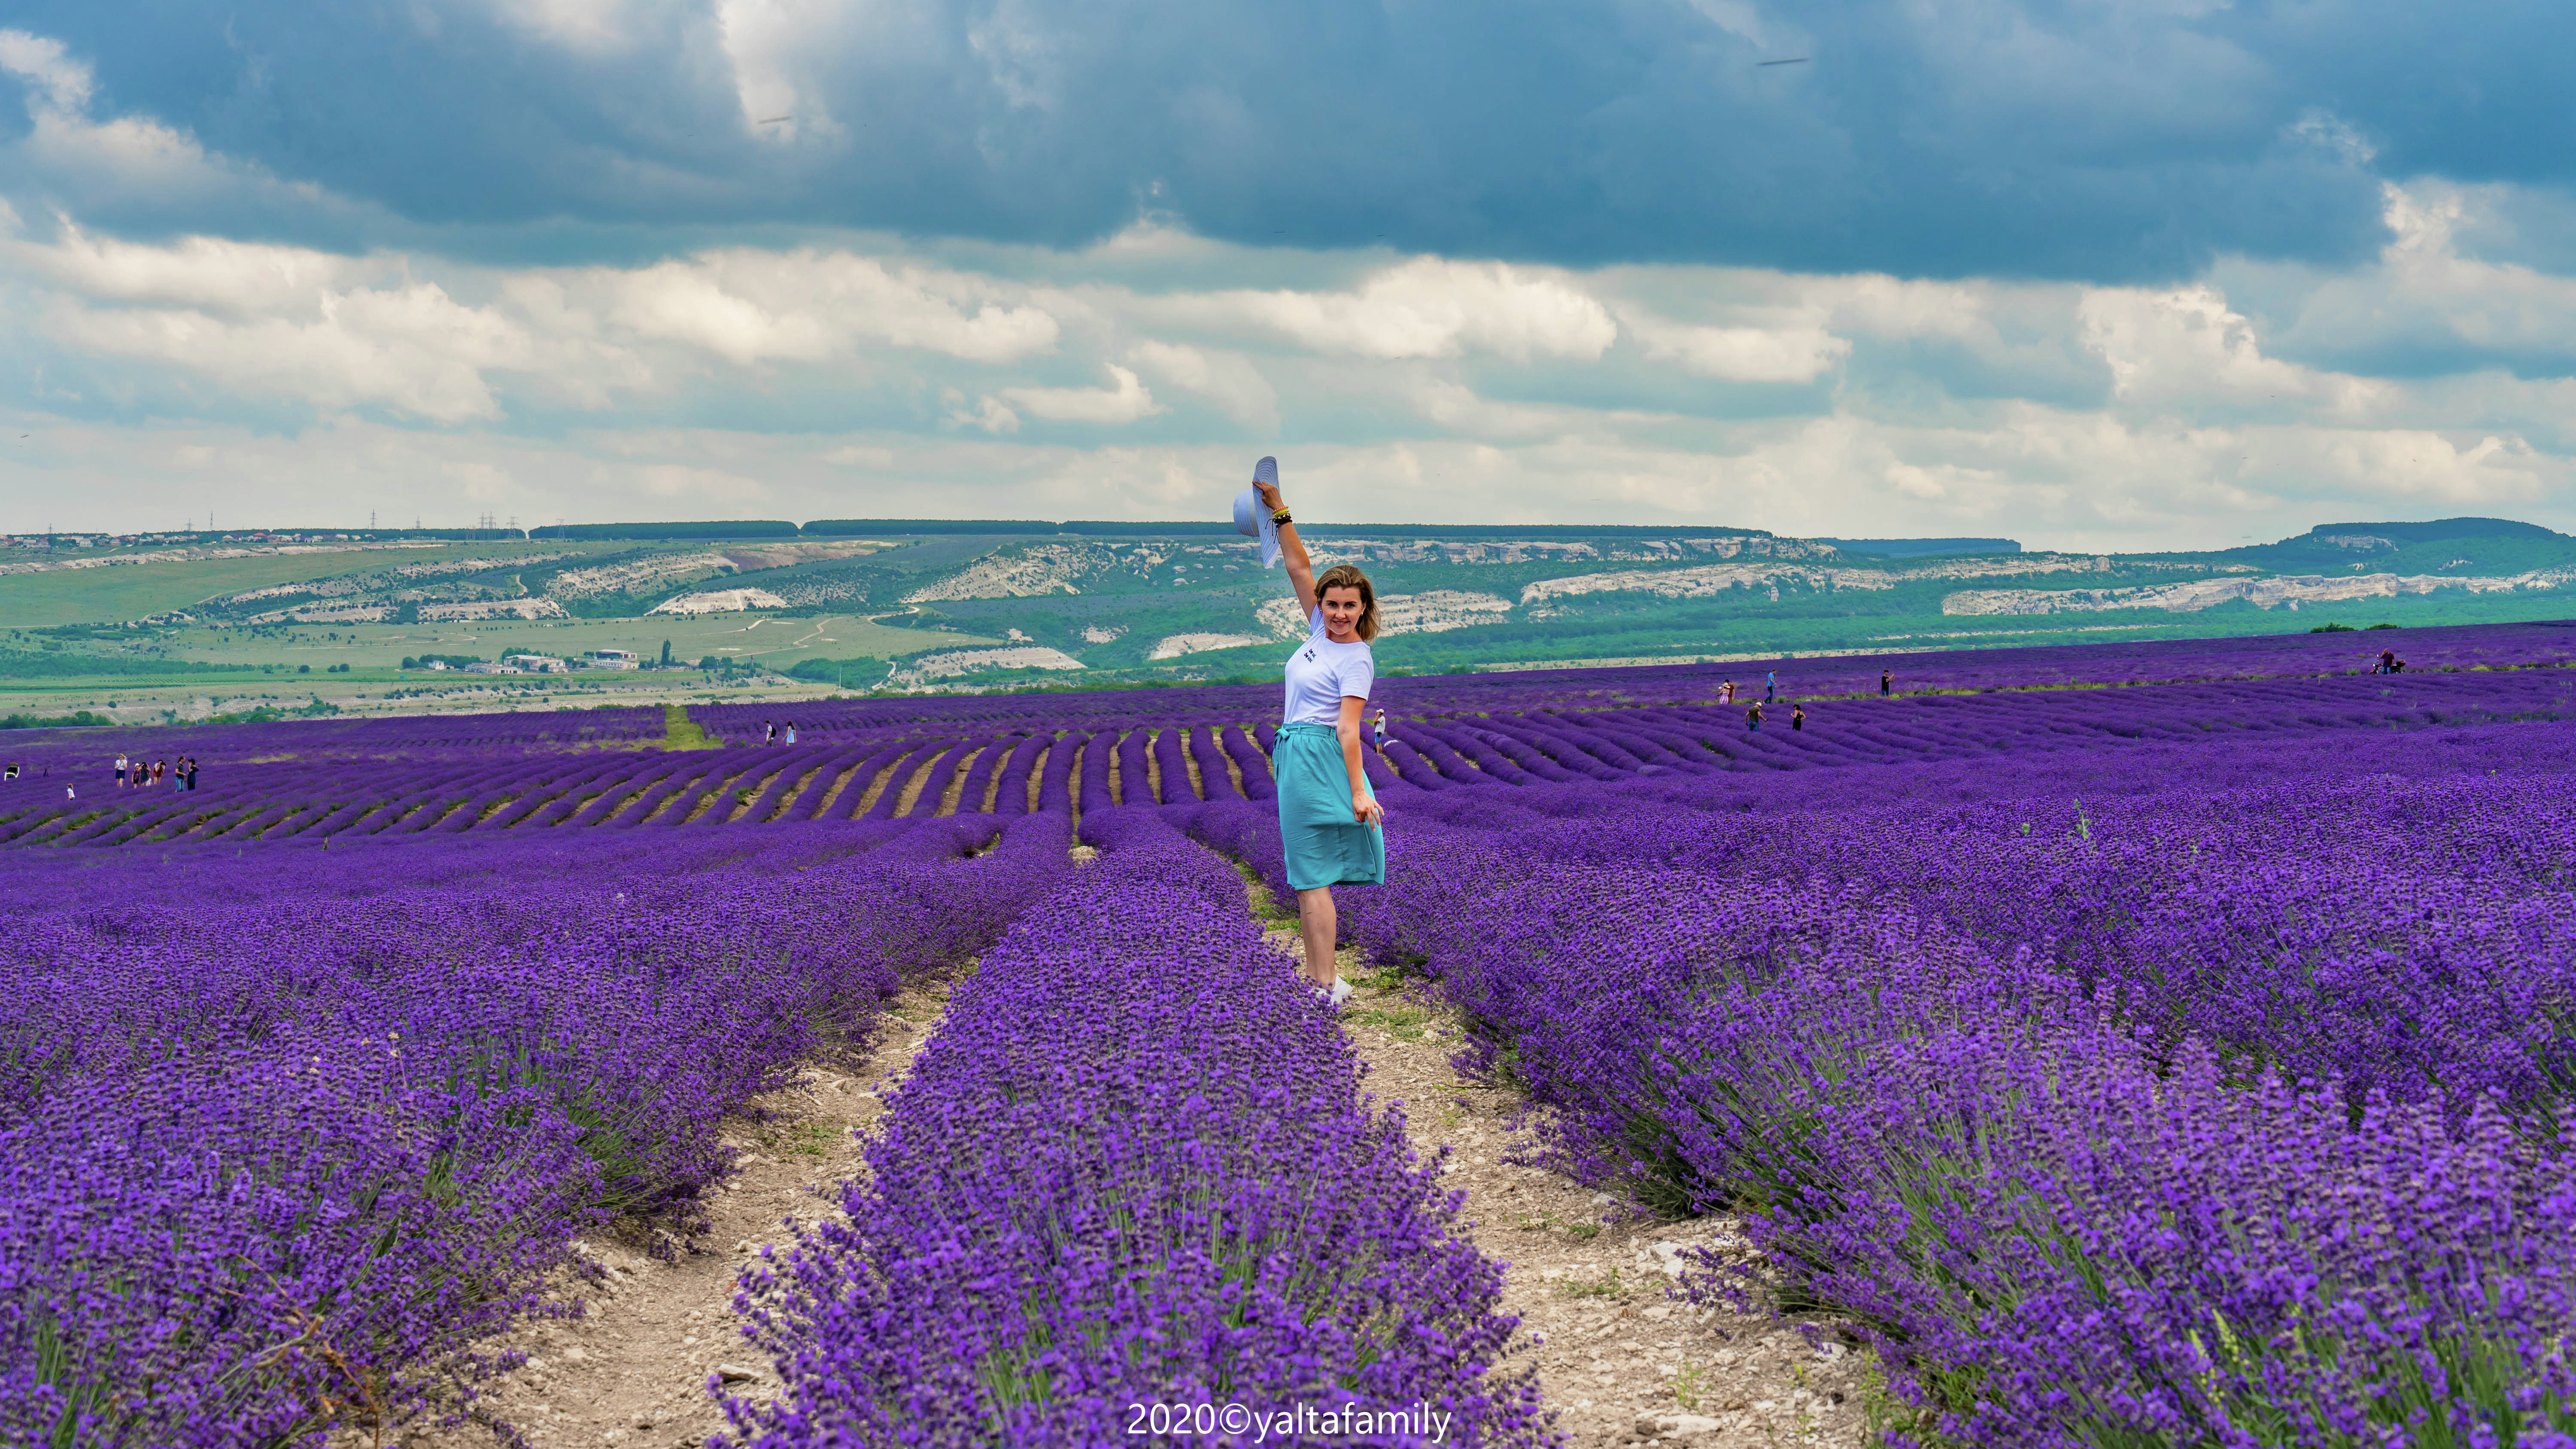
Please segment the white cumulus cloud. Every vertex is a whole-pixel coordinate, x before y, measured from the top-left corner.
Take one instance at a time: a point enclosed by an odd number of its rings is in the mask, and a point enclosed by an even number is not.
[[[1356,289],[1336,292],[1246,291],[1210,293],[1176,299],[1171,308],[1180,315],[1204,321],[1253,325],[1317,352],[1384,359],[1450,357],[1477,351],[1520,361],[1538,357],[1596,359],[1617,339],[1617,325],[1603,303],[1572,281],[1548,269],[1422,257],[1375,274]]]
[[[1133,370],[1111,363],[1107,368],[1112,381],[1108,388],[1069,388],[1015,387],[1000,389],[999,397],[1016,411],[1047,420],[1115,425],[1129,423],[1163,411]]]

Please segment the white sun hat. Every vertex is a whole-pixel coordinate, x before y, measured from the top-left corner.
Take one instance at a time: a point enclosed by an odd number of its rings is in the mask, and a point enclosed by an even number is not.
[[[1247,488],[1236,499],[1234,505],[1235,524],[1240,534],[1260,539],[1262,567],[1278,566],[1281,555],[1276,526],[1255,488]],[[1275,457],[1265,456],[1255,465],[1254,476],[1258,482],[1277,486],[1278,477]]]

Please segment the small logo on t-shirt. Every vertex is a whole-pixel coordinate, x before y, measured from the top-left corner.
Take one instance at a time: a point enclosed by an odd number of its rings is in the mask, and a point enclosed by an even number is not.
[[[1304,658],[1312,663],[1316,658],[1315,652],[1310,648],[1303,651]]]

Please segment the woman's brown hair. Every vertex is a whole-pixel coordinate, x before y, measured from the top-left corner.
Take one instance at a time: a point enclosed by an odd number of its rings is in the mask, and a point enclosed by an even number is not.
[[[1364,642],[1373,641],[1379,632],[1379,614],[1371,583],[1363,571],[1355,565],[1343,562],[1329,568],[1315,579],[1315,598],[1319,607],[1327,590],[1339,587],[1355,588],[1361,596],[1362,610],[1355,629],[1357,637]]]

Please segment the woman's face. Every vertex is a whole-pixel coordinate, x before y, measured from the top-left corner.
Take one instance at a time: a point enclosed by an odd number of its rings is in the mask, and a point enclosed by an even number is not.
[[[1353,586],[1337,585],[1326,590],[1318,601],[1328,636],[1337,641],[1347,641],[1355,637],[1356,626],[1365,608],[1359,589]]]

